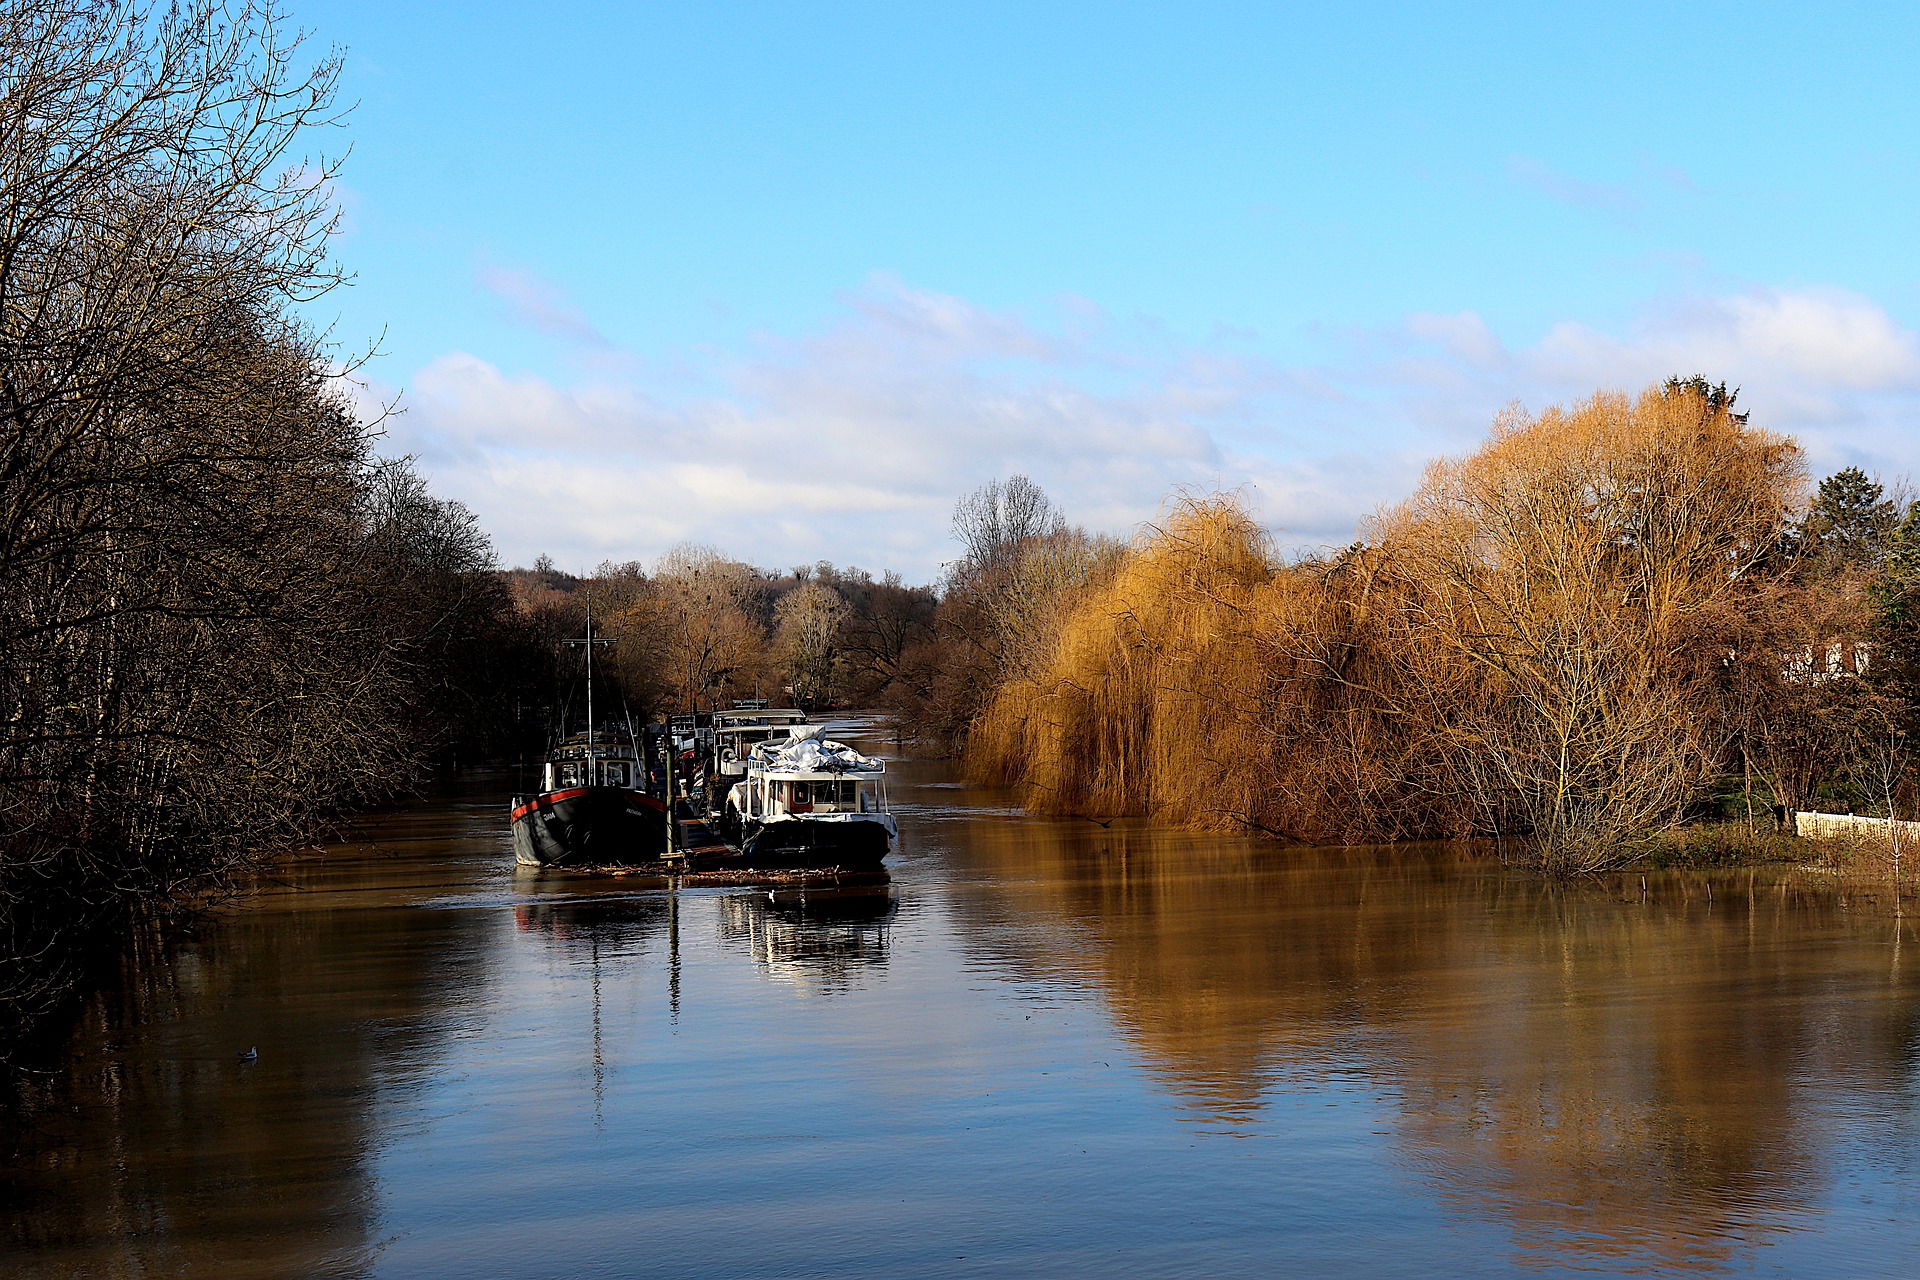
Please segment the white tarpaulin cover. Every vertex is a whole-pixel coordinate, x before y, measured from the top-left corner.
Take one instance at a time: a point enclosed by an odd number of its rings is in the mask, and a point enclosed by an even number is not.
[[[884,772],[884,762],[865,756],[842,743],[822,738],[827,726],[795,726],[789,738],[763,742],[753,748],[753,757],[765,768],[805,772],[876,773]]]

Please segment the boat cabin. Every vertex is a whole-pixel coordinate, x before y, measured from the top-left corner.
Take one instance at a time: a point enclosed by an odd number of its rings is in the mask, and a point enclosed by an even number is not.
[[[807,713],[795,708],[763,708],[737,708],[732,710],[715,712],[712,716],[712,729],[715,735],[725,731],[758,727],[763,728],[781,728],[806,722]]]
[[[878,814],[886,812],[885,798],[881,791],[884,766],[874,761],[871,769],[855,771],[844,766],[830,769],[805,769],[788,766],[768,754],[772,746],[764,746],[749,759],[739,761],[746,777],[736,790],[735,799],[741,819],[852,814]]]
[[[806,714],[800,710],[783,708],[769,709],[761,708],[716,712],[709,745],[715,774],[738,778],[746,772],[746,763],[754,746],[770,739],[786,737],[793,727],[806,721]]]
[[[767,783],[768,810],[798,813],[865,812],[867,795],[858,780],[843,778],[817,778],[769,779]]]
[[[588,786],[635,788],[643,785],[638,756],[632,743],[623,736],[597,735],[589,743],[587,735],[577,735],[567,739],[554,749],[545,766],[542,790],[549,791]]]
[[[744,762],[745,778],[728,789],[722,827],[737,836],[743,857],[771,865],[873,865],[882,860],[898,830],[883,794],[885,763],[825,737],[827,725],[789,725],[786,737],[757,743]]]

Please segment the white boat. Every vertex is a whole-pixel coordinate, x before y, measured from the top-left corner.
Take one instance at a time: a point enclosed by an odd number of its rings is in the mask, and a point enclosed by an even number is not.
[[[785,737],[792,726],[806,722],[806,712],[790,708],[742,707],[737,705],[733,710],[713,712],[711,726],[704,731],[708,737],[705,763],[710,812],[722,814],[731,789],[746,777],[748,758],[754,746],[769,739]]]
[[[825,737],[828,725],[794,725],[784,737],[760,742],[748,754],[745,778],[728,791],[724,824],[750,866],[875,866],[884,859],[897,832],[895,820],[887,810],[883,788],[884,762]]]

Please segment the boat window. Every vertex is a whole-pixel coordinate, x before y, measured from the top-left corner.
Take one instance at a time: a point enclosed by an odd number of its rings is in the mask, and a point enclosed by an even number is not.
[[[628,765],[623,762],[609,761],[603,767],[603,781],[606,785],[618,787],[626,787],[629,783]]]
[[[558,777],[557,781],[559,787],[574,787],[582,784],[584,777],[582,763],[569,761],[561,764],[557,770]]]

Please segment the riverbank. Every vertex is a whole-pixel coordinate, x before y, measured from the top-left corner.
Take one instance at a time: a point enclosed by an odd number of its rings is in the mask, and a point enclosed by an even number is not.
[[[1770,822],[1750,826],[1740,821],[1683,826],[1648,837],[1627,870],[1707,871],[1759,866],[1792,867],[1835,878],[1856,888],[1882,890],[1903,898],[1920,896],[1920,879],[1916,879],[1914,858],[1907,849],[1896,862],[1890,843],[1868,829],[1827,835],[1798,835]]]

